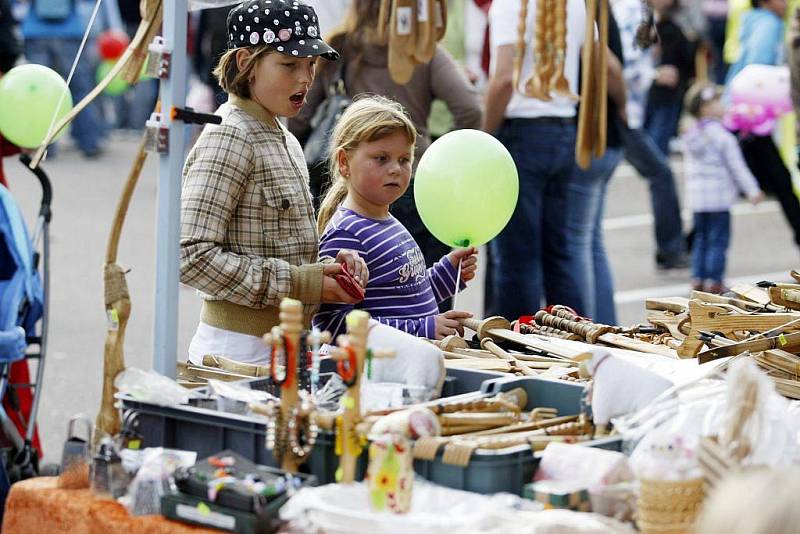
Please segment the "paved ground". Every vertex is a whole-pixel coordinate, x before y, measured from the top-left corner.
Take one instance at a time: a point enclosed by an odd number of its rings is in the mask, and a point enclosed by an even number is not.
[[[99,405],[105,325],[102,280],[102,268],[111,218],[137,142],[130,137],[117,139],[102,158],[88,162],[66,147],[56,160],[45,163],[54,185],[51,264],[52,274],[50,342],[44,384],[44,393],[39,420],[47,460],[58,462],[69,416],[79,412],[95,415]],[[646,185],[629,166],[622,165],[611,183],[607,204],[606,243],[614,271],[619,319],[623,325],[644,320],[644,300],[647,296],[688,294],[688,271],[665,274],[655,271],[652,221]],[[131,270],[127,277],[132,297],[132,314],[125,346],[126,364],[149,369],[152,356],[156,179],[156,165],[153,159],[146,166],[124,229],[118,263]],[[798,253],[776,202],[770,200],[755,208],[745,205],[736,207],[728,273],[731,282],[788,279],[788,270],[798,265]],[[5,163],[12,190],[30,221],[35,216],[39,195],[35,180],[20,164],[9,158]],[[179,351],[184,355],[198,317],[200,303],[192,291],[184,288],[180,295]],[[459,306],[480,315],[482,285],[479,279],[459,299]],[[680,178],[680,161],[675,159],[675,170]]]

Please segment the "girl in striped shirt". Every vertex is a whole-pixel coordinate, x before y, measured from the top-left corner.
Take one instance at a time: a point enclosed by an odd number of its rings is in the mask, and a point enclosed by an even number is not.
[[[390,214],[389,208],[406,190],[410,183],[416,131],[400,104],[382,97],[370,96],[355,101],[343,114],[332,133],[330,166],[332,183],[322,202],[318,219],[318,228],[321,234],[320,255],[335,257],[338,250],[347,249],[357,251],[366,262],[370,273],[365,299],[356,305],[325,304],[312,320],[319,329],[329,330],[334,336],[345,331],[344,318],[351,309],[364,309],[376,320],[414,335],[435,339],[463,332],[460,320],[472,316],[468,312],[453,310],[440,314],[437,304],[455,294],[458,264],[461,264],[461,280],[466,283],[474,278],[477,267],[477,250],[473,247],[454,250],[430,268],[426,268],[422,252],[406,228]]]

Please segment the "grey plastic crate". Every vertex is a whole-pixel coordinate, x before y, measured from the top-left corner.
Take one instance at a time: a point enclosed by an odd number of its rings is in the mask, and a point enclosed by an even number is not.
[[[134,428],[142,437],[144,447],[164,447],[196,451],[201,459],[225,449],[234,450],[257,464],[276,467],[272,452],[265,448],[266,429],[264,420],[253,417],[220,412],[212,408],[188,406],[164,406],[135,400],[124,396],[121,401],[123,411],[135,411]],[[333,482],[339,461],[334,449],[335,439],[333,433],[321,431],[312,453],[302,469],[314,475],[323,484]],[[496,378],[496,373],[455,369],[449,369],[445,394],[449,397],[460,395],[476,394],[485,380]],[[359,464],[357,476],[362,479],[366,469],[366,462],[362,460]]]
[[[144,441],[144,446],[161,446],[196,451],[201,458],[229,448],[259,464],[276,467],[272,453],[265,448],[265,425],[263,420],[247,416],[224,413],[209,409],[186,406],[163,406],[122,398],[123,410],[134,410],[137,414],[135,424]],[[523,485],[531,480],[539,461],[526,445],[493,451],[477,451],[466,469],[441,462],[441,451],[434,461],[415,460],[415,469],[421,476],[433,482],[454,488],[482,493],[509,492],[521,495]],[[510,377],[496,373],[448,368],[449,396],[493,395],[519,387],[524,388],[528,396],[527,410],[536,407],[552,407],[558,409],[560,415],[573,415],[587,410],[584,404],[585,387],[579,384],[528,377]],[[335,438],[331,432],[320,432],[313,452],[302,469],[314,475],[323,484],[334,482],[339,462],[334,450]],[[615,439],[607,439],[586,444],[619,451],[620,443]],[[357,470],[357,479],[362,479],[366,469],[366,453],[360,459]]]
[[[518,446],[495,450],[478,450],[474,452],[467,468],[448,464],[442,462],[443,448],[434,460],[415,460],[414,465],[415,471],[428,480],[448,487],[480,493],[508,492],[521,495],[524,484],[531,481],[541,457],[540,453],[532,454],[529,445]],[[483,382],[481,390],[485,395],[492,395],[517,388],[523,388],[528,396],[527,410],[537,407],[552,407],[557,409],[560,415],[574,415],[588,410],[584,403],[585,387],[581,384],[530,377],[508,377]],[[605,438],[581,444],[585,446],[591,446],[613,450],[621,451],[621,441],[617,438]]]

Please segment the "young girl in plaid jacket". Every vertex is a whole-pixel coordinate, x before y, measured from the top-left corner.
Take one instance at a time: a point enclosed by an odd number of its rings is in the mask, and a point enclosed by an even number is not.
[[[182,282],[198,290],[204,298],[200,322],[189,349],[189,360],[199,364],[205,355],[218,355],[249,363],[266,363],[268,355],[260,337],[278,322],[278,305],[285,296],[303,301],[306,324],[322,302],[354,304],[355,300],[332,277],[345,269],[364,287],[369,275],[364,261],[354,251],[342,250],[333,258],[320,259],[317,233],[303,151],[296,139],[276,118],[296,116],[313,81],[318,57],[335,61],[340,55],[321,39],[315,10],[299,1],[273,0],[248,0],[233,8],[228,16],[228,48],[214,72],[230,100],[216,112],[223,117],[221,125],[206,127],[189,155],[183,173],[180,273]]]

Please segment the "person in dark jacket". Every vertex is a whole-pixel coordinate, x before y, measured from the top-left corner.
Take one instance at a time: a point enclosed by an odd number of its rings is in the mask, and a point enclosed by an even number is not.
[[[655,12],[658,43],[654,46],[657,62],[655,77],[649,93],[645,121],[645,128],[665,156],[669,157],[669,143],[676,134],[682,108],[683,97],[690,81],[694,75],[694,58],[696,46],[686,36],[678,25],[674,22],[673,17],[679,8],[679,0],[649,0]]]

